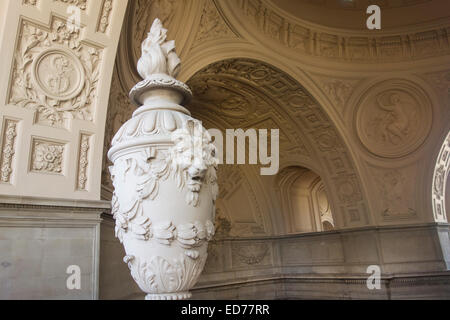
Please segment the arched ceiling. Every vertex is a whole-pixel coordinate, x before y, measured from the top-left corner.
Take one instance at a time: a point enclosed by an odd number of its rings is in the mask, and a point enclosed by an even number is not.
[[[105,150],[109,148],[109,142],[115,131],[129,116],[134,109],[128,101],[128,92],[132,86],[141,80],[136,71],[136,63],[140,53],[140,45],[155,16],[161,18],[169,31],[169,38],[176,41],[177,51],[183,62],[180,80],[189,82],[193,89],[195,98],[188,108],[210,128],[281,128],[281,161],[283,166],[302,166],[310,168],[322,176],[330,192],[330,201],[334,204],[338,226],[358,226],[367,224],[382,211],[373,209],[378,202],[372,191],[377,189],[373,186],[368,188],[371,172],[357,153],[358,148],[348,148],[355,142],[352,129],[354,118],[353,106],[368,87],[377,81],[367,79],[382,71],[411,72],[410,67],[432,63],[437,68],[442,65],[450,52],[450,20],[428,22],[419,26],[395,27],[372,33],[366,30],[337,28],[311,22],[282,6],[282,2],[267,0],[130,0],[125,24],[122,32],[113,80],[107,122],[115,124],[106,127]],[[250,194],[260,194],[270,202],[272,195],[260,186],[266,182],[260,177],[257,169],[241,168],[240,174],[252,183]],[[418,9],[421,4],[417,1],[387,1],[377,1],[385,11]],[[277,203],[266,203],[258,205],[262,210],[276,210]],[[362,9],[334,7],[329,9],[353,13]],[[104,186],[108,185],[107,160],[104,160]],[[373,217],[369,217],[365,193],[370,194],[370,211]],[[254,227],[260,229],[270,224],[260,220]],[[413,178],[413,166],[402,174]],[[382,160],[376,158],[376,166],[382,166]],[[222,174],[223,180],[234,175]],[[317,9],[320,5],[307,3]],[[360,180],[365,181],[363,191]]]
[[[353,10],[333,9],[329,12],[321,7],[308,5],[315,14],[311,14],[298,8],[291,8],[287,6],[288,2],[281,3],[269,0],[214,0],[225,20],[237,30],[243,38],[253,41],[268,49],[276,52],[293,61],[300,61],[304,64],[312,64],[316,66],[331,65],[335,68],[360,64],[377,63],[377,64],[416,60],[447,55],[450,51],[449,39],[450,21],[449,7],[450,2],[437,0],[424,4],[437,8],[431,12],[416,5],[383,9],[382,24],[382,30],[368,30],[365,26],[365,20],[367,16],[363,11]],[[302,2],[292,1],[292,6],[302,6]],[[312,22],[307,17],[317,17],[318,21]],[[405,16],[413,17],[410,22]],[[346,18],[346,14],[356,16]],[[335,20],[337,25],[330,25]],[[361,28],[361,19],[364,23]],[[354,23],[353,29],[349,28]],[[391,12],[393,17],[389,18]]]
[[[366,29],[366,20],[368,16],[366,10],[368,6],[374,4],[379,5],[382,11],[382,29],[388,29],[402,27],[419,24],[441,19],[449,16],[450,8],[450,2],[446,0],[385,0],[379,1],[359,0],[269,0],[276,6],[285,12],[300,19],[325,26],[334,28],[353,29]]]
[[[349,225],[353,223],[363,224],[368,222],[364,197],[359,178],[345,144],[323,109],[307,91],[294,79],[280,70],[264,62],[243,58],[239,59],[230,59],[211,64],[195,74],[187,83],[193,91],[194,98],[188,107],[193,116],[203,121],[206,128],[228,129],[247,128],[280,130],[280,162],[282,167],[290,163],[301,163],[322,175],[326,183],[333,192],[336,211],[340,211],[340,225]],[[274,185],[265,185],[269,190]],[[351,218],[349,212],[353,213]]]

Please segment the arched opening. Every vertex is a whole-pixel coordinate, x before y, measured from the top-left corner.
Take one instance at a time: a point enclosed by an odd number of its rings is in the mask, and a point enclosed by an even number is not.
[[[432,193],[432,198],[433,212],[435,221],[440,222],[445,222],[449,221],[449,190],[448,185],[450,169],[450,131],[446,137],[443,143],[437,159],[433,174]]]
[[[292,233],[315,232],[334,230],[334,220],[329,200],[324,183],[320,176],[311,170],[301,167],[287,167],[280,172],[277,176],[275,187],[278,193],[285,218],[287,232]]]

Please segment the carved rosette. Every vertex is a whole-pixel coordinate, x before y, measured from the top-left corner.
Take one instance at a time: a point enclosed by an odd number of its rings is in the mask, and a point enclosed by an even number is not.
[[[189,291],[194,285],[203,269],[207,255],[207,245],[214,235],[215,231],[214,224],[215,201],[218,193],[216,170],[218,161],[215,156],[215,149],[208,132],[204,129],[199,121],[191,117],[189,111],[181,105],[191,98],[191,91],[187,86],[170,75],[179,68],[179,60],[175,55],[173,42],[165,42],[165,30],[157,19],[143,45],[143,56],[140,61],[140,70],[145,79],[134,87],[130,93],[131,101],[140,106],[131,117],[119,130],[113,139],[111,148],[108,155],[113,164],[110,171],[115,191],[112,201],[112,212],[116,221],[115,234],[124,245],[126,253],[124,260],[129,266],[132,276],[142,290],[147,293],[146,299],[185,299],[190,297]],[[160,73],[151,73],[156,69]]]

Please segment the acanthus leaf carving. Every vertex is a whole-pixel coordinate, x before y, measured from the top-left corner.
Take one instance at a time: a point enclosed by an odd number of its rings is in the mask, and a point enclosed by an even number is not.
[[[143,291],[152,294],[163,294],[165,299],[185,299],[191,296],[186,291],[192,287],[203,269],[206,259],[206,254],[197,259],[193,259],[184,255],[170,261],[160,256],[153,256],[147,259],[142,259],[138,257],[129,255],[124,257],[124,262],[128,264],[133,277]],[[172,294],[166,294],[169,292],[176,292]]]

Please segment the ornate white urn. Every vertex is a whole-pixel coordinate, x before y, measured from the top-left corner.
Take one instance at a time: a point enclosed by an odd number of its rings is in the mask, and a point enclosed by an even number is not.
[[[123,125],[114,137],[108,156],[113,163],[110,170],[115,190],[112,202],[112,210],[116,223],[115,234],[123,244],[126,252],[124,260],[128,264],[132,276],[142,290],[147,293],[146,299],[186,299],[191,297],[189,291],[195,284],[206,263],[208,242],[214,235],[214,223],[215,201],[218,191],[216,176],[217,160],[215,156],[215,148],[207,131],[202,127],[201,123],[190,116],[190,112],[182,106],[193,96],[190,89],[183,83],[175,79],[179,72],[180,61],[175,51],[175,41],[166,41],[166,32],[159,19],[155,19],[147,38],[142,45],[142,56],[138,63],[138,71],[144,80],[137,84],[130,92],[130,99],[139,106],[130,120]]]

